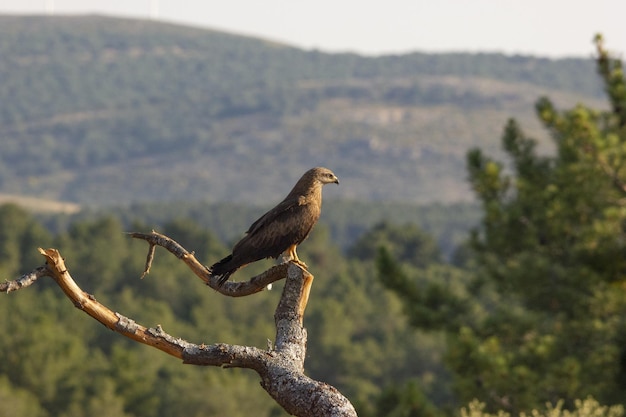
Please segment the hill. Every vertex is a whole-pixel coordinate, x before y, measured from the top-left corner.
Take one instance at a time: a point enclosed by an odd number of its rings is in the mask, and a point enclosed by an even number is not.
[[[58,201],[54,200],[50,200],[22,195],[13,195],[0,193],[0,206],[2,205],[11,203],[16,204],[24,208],[33,213],[58,214],[72,215],[80,212],[81,208],[78,204]]]
[[[28,195],[92,206],[129,204],[139,202],[206,201],[266,205],[282,197],[300,174],[315,164],[331,167],[343,181],[339,190],[329,190],[328,197],[364,201],[394,201],[407,203],[458,202],[472,200],[465,179],[465,151],[472,146],[497,150],[501,130],[507,118],[514,115],[537,136],[546,140],[534,119],[533,102],[541,95],[549,95],[558,105],[569,106],[577,102],[600,103],[601,92],[591,60],[557,60],[493,54],[410,54],[398,56],[366,57],[353,54],[327,54],[241,36],[157,22],[94,16],[70,17],[30,17],[0,16],[0,171],[0,193]]]

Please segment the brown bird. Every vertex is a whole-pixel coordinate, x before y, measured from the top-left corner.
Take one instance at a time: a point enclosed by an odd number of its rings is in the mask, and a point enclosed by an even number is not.
[[[339,184],[339,180],[331,170],[321,167],[317,167],[309,170],[300,178],[291,191],[282,202],[262,216],[251,225],[246,234],[234,247],[231,254],[213,265],[209,269],[210,275],[218,277],[220,287],[238,269],[252,262],[267,258],[277,258],[284,252],[286,260],[293,260],[306,268],[305,264],[297,258],[296,248],[309,234],[321,214],[322,196],[322,186],[331,183]]]

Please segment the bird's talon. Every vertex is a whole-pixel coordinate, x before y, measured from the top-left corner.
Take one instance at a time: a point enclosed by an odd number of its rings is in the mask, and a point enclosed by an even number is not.
[[[302,261],[298,259],[293,260],[291,261],[308,271],[308,266]]]

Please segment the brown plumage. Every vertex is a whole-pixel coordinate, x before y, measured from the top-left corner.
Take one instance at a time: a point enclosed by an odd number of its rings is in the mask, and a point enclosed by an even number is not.
[[[266,258],[277,258],[284,253],[291,259],[305,266],[297,257],[296,248],[308,235],[320,216],[322,201],[322,186],[329,183],[339,184],[339,180],[332,171],[326,168],[317,167],[309,170],[303,175],[283,201],[262,216],[251,225],[246,234],[234,247],[232,253],[209,268],[211,275],[218,277],[220,286],[227,281],[234,272],[247,264]]]

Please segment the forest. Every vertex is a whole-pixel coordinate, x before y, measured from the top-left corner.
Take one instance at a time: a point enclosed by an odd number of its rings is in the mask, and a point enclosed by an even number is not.
[[[9,415],[133,415],[137,416],[202,415],[285,415],[260,388],[254,375],[236,370],[208,369],[185,366],[161,353],[129,342],[78,312],[51,281],[2,298],[1,347],[5,359],[0,367],[4,410],[14,410]],[[441,334],[423,335],[410,328],[399,299],[383,287],[377,278],[371,246],[385,237],[399,247],[422,248],[402,258],[421,267],[439,260],[439,250],[433,239],[415,226],[379,224],[344,252],[333,243],[327,228],[319,227],[298,253],[317,274],[305,320],[309,334],[307,372],[313,377],[338,386],[362,411],[360,415],[375,415],[375,399],[382,388],[407,380],[419,381],[437,404],[448,404],[453,394],[445,387],[448,377],[440,358],[444,347]],[[119,220],[111,216],[74,222],[66,232],[53,235],[31,214],[12,204],[0,207],[1,254],[0,271],[2,277],[13,277],[42,262],[34,249],[38,246],[59,248],[80,285],[100,301],[144,323],[159,324],[178,336],[200,343],[220,341],[264,347],[273,336],[273,311],[281,291],[280,286],[247,299],[226,299],[199,283],[176,258],[158,253],[150,275],[140,280],[145,256],[143,245],[128,238]],[[163,225],[159,230],[194,250],[199,259],[216,260],[228,250],[215,235],[190,220],[177,220]],[[243,269],[241,275],[248,276],[267,268],[269,261]],[[150,230],[147,225],[134,224],[134,230]]]
[[[511,114],[500,123],[500,151],[489,145],[465,148],[463,171],[475,204],[413,206],[406,202],[342,200],[325,203],[322,221],[298,251],[316,277],[304,320],[309,336],[305,369],[309,376],[333,385],[349,398],[361,416],[501,417],[510,415],[623,417],[626,404],[626,186],[626,83],[622,62],[606,51],[602,37],[597,35],[594,78],[578,87],[602,85],[604,100],[562,108],[549,94],[535,96],[535,120],[547,133],[553,152],[544,152],[545,138],[534,138],[537,127]],[[192,277],[184,265],[168,253],[158,250],[151,273],[142,279],[146,245],[129,238],[126,232],[156,230],[177,240],[207,265],[228,253],[232,243],[263,208],[229,202],[195,201],[192,197],[184,203],[132,202],[125,206],[92,208],[73,215],[33,213],[15,204],[0,205],[0,280],[9,281],[43,264],[36,248],[58,248],[81,288],[121,313],[196,343],[226,342],[265,347],[274,335],[273,313],[282,285],[241,300],[222,297]],[[0,416],[75,416],[98,415],[114,417],[167,416],[282,416],[287,414],[260,388],[257,376],[245,370],[193,367],[113,333],[77,310],[52,282],[43,281],[0,298]],[[36,37],[26,60],[46,59],[47,43],[74,34],[42,27],[57,35]],[[24,114],[14,113],[5,116],[14,131],[31,131]],[[241,280],[267,269],[272,261],[253,263],[234,276]],[[344,56],[346,72],[368,75],[369,67],[348,65],[359,57]],[[387,71],[400,72],[405,67],[388,56]],[[110,46],[109,31],[100,38],[86,38],[86,46],[98,39]],[[41,164],[40,168],[53,176],[54,167]],[[11,33],[10,17],[0,28]],[[548,83],[538,70],[536,84]],[[94,21],[78,21],[92,31]],[[51,148],[63,136],[50,137]]]

